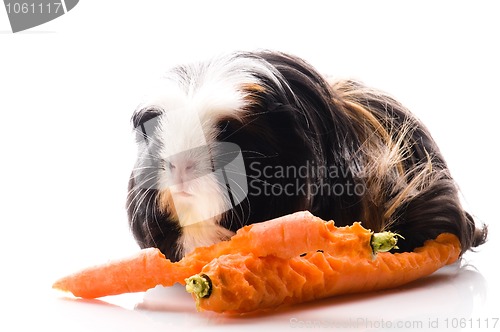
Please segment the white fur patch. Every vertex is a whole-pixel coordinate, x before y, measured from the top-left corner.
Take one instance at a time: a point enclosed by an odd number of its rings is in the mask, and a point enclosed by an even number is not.
[[[165,205],[159,208],[174,209],[182,232],[178,245],[185,254],[198,246],[210,245],[230,237],[233,233],[219,225],[221,215],[232,208],[227,191],[214,176],[210,176],[211,168],[210,153],[201,153],[199,148],[214,143],[218,133],[217,123],[221,119],[226,118],[241,119],[246,113],[249,92],[243,88],[252,85],[261,86],[262,82],[257,77],[266,77],[277,82],[274,69],[265,62],[247,57],[230,55],[218,58],[208,62],[180,67],[167,74],[151,92],[140,106],[142,108],[155,108],[163,111],[154,135],[162,143],[159,147],[160,158],[168,165],[160,176],[160,190],[169,190],[172,206]]]
[[[212,221],[206,221],[190,225],[182,228],[182,234],[178,241],[181,256],[188,254],[198,247],[209,246],[215,243],[229,239],[234,233],[217,224]]]

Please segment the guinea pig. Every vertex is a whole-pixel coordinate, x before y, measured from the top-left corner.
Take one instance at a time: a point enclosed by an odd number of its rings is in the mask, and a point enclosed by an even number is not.
[[[206,246],[229,238],[241,227],[305,209],[325,220],[334,220],[337,226],[349,225],[356,221],[375,232],[389,230],[400,234],[403,238],[395,251],[411,251],[444,231],[456,234],[461,241],[462,253],[486,241],[487,227],[476,227],[474,220],[462,207],[456,185],[436,144],[426,127],[400,103],[385,93],[351,80],[329,80],[300,58],[279,52],[261,51],[228,54],[203,62],[177,66],[163,76],[161,87],[150,93],[134,112],[132,122],[137,138],[138,156],[129,180],[127,207],[130,228],[140,247],[158,247],[171,261],[177,261],[198,246]]]

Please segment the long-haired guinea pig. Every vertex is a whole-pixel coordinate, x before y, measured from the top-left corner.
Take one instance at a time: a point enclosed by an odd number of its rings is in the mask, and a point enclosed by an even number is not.
[[[140,104],[132,118],[138,146],[138,157],[130,178],[127,205],[130,227],[140,247],[158,247],[170,260],[177,261],[195,248],[228,239],[242,226],[267,220],[301,210],[306,210],[326,220],[333,219],[338,227],[361,221],[364,227],[374,231],[391,230],[405,237],[399,244],[399,251],[410,251],[442,232],[451,232],[459,237],[463,252],[484,242],[486,238],[486,227],[476,227],[473,218],[461,206],[457,187],[438,148],[427,129],[401,104],[386,94],[350,80],[329,81],[303,60],[283,53],[264,51],[235,53],[199,63],[175,67],[164,76],[161,87]]]

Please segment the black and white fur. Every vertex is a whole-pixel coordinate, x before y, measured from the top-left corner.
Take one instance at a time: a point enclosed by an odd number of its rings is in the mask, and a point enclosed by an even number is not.
[[[456,185],[438,148],[426,128],[404,107],[388,95],[353,81],[328,81],[303,60],[283,53],[264,51],[251,53],[242,52],[219,57],[206,62],[177,66],[166,75],[159,89],[143,102],[134,113],[132,123],[138,134],[139,153],[136,166],[130,176],[127,206],[131,230],[141,247],[158,247],[170,260],[177,261],[198,246],[205,246],[228,238],[244,225],[263,221],[300,210],[307,210],[326,220],[333,219],[338,226],[351,224],[357,220],[373,231],[392,230],[405,237],[399,244],[400,251],[410,251],[442,232],[452,232],[461,239],[462,253],[486,240],[486,229],[477,228],[472,218],[461,206]],[[241,149],[248,181],[248,196],[240,203],[232,207],[225,185],[210,175],[213,165],[211,158],[218,154],[216,142],[233,142]],[[302,168],[337,170],[333,176],[322,174],[269,176],[269,170]],[[296,188],[296,194],[272,194],[267,188]],[[321,185],[325,188],[352,188],[337,193],[312,191]],[[196,149],[201,146],[208,146],[206,154]]]

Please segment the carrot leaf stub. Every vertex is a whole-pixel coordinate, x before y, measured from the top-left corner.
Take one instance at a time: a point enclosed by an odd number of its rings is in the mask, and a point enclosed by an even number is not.
[[[203,274],[197,274],[185,279],[186,286],[186,292],[194,294],[198,298],[205,298],[210,296],[212,289],[212,284],[210,279],[207,275]]]
[[[397,245],[398,237],[404,239],[402,236],[396,233],[385,231],[386,232],[373,233],[371,239],[371,244],[373,255],[381,252],[387,252],[393,249],[398,249]]]

